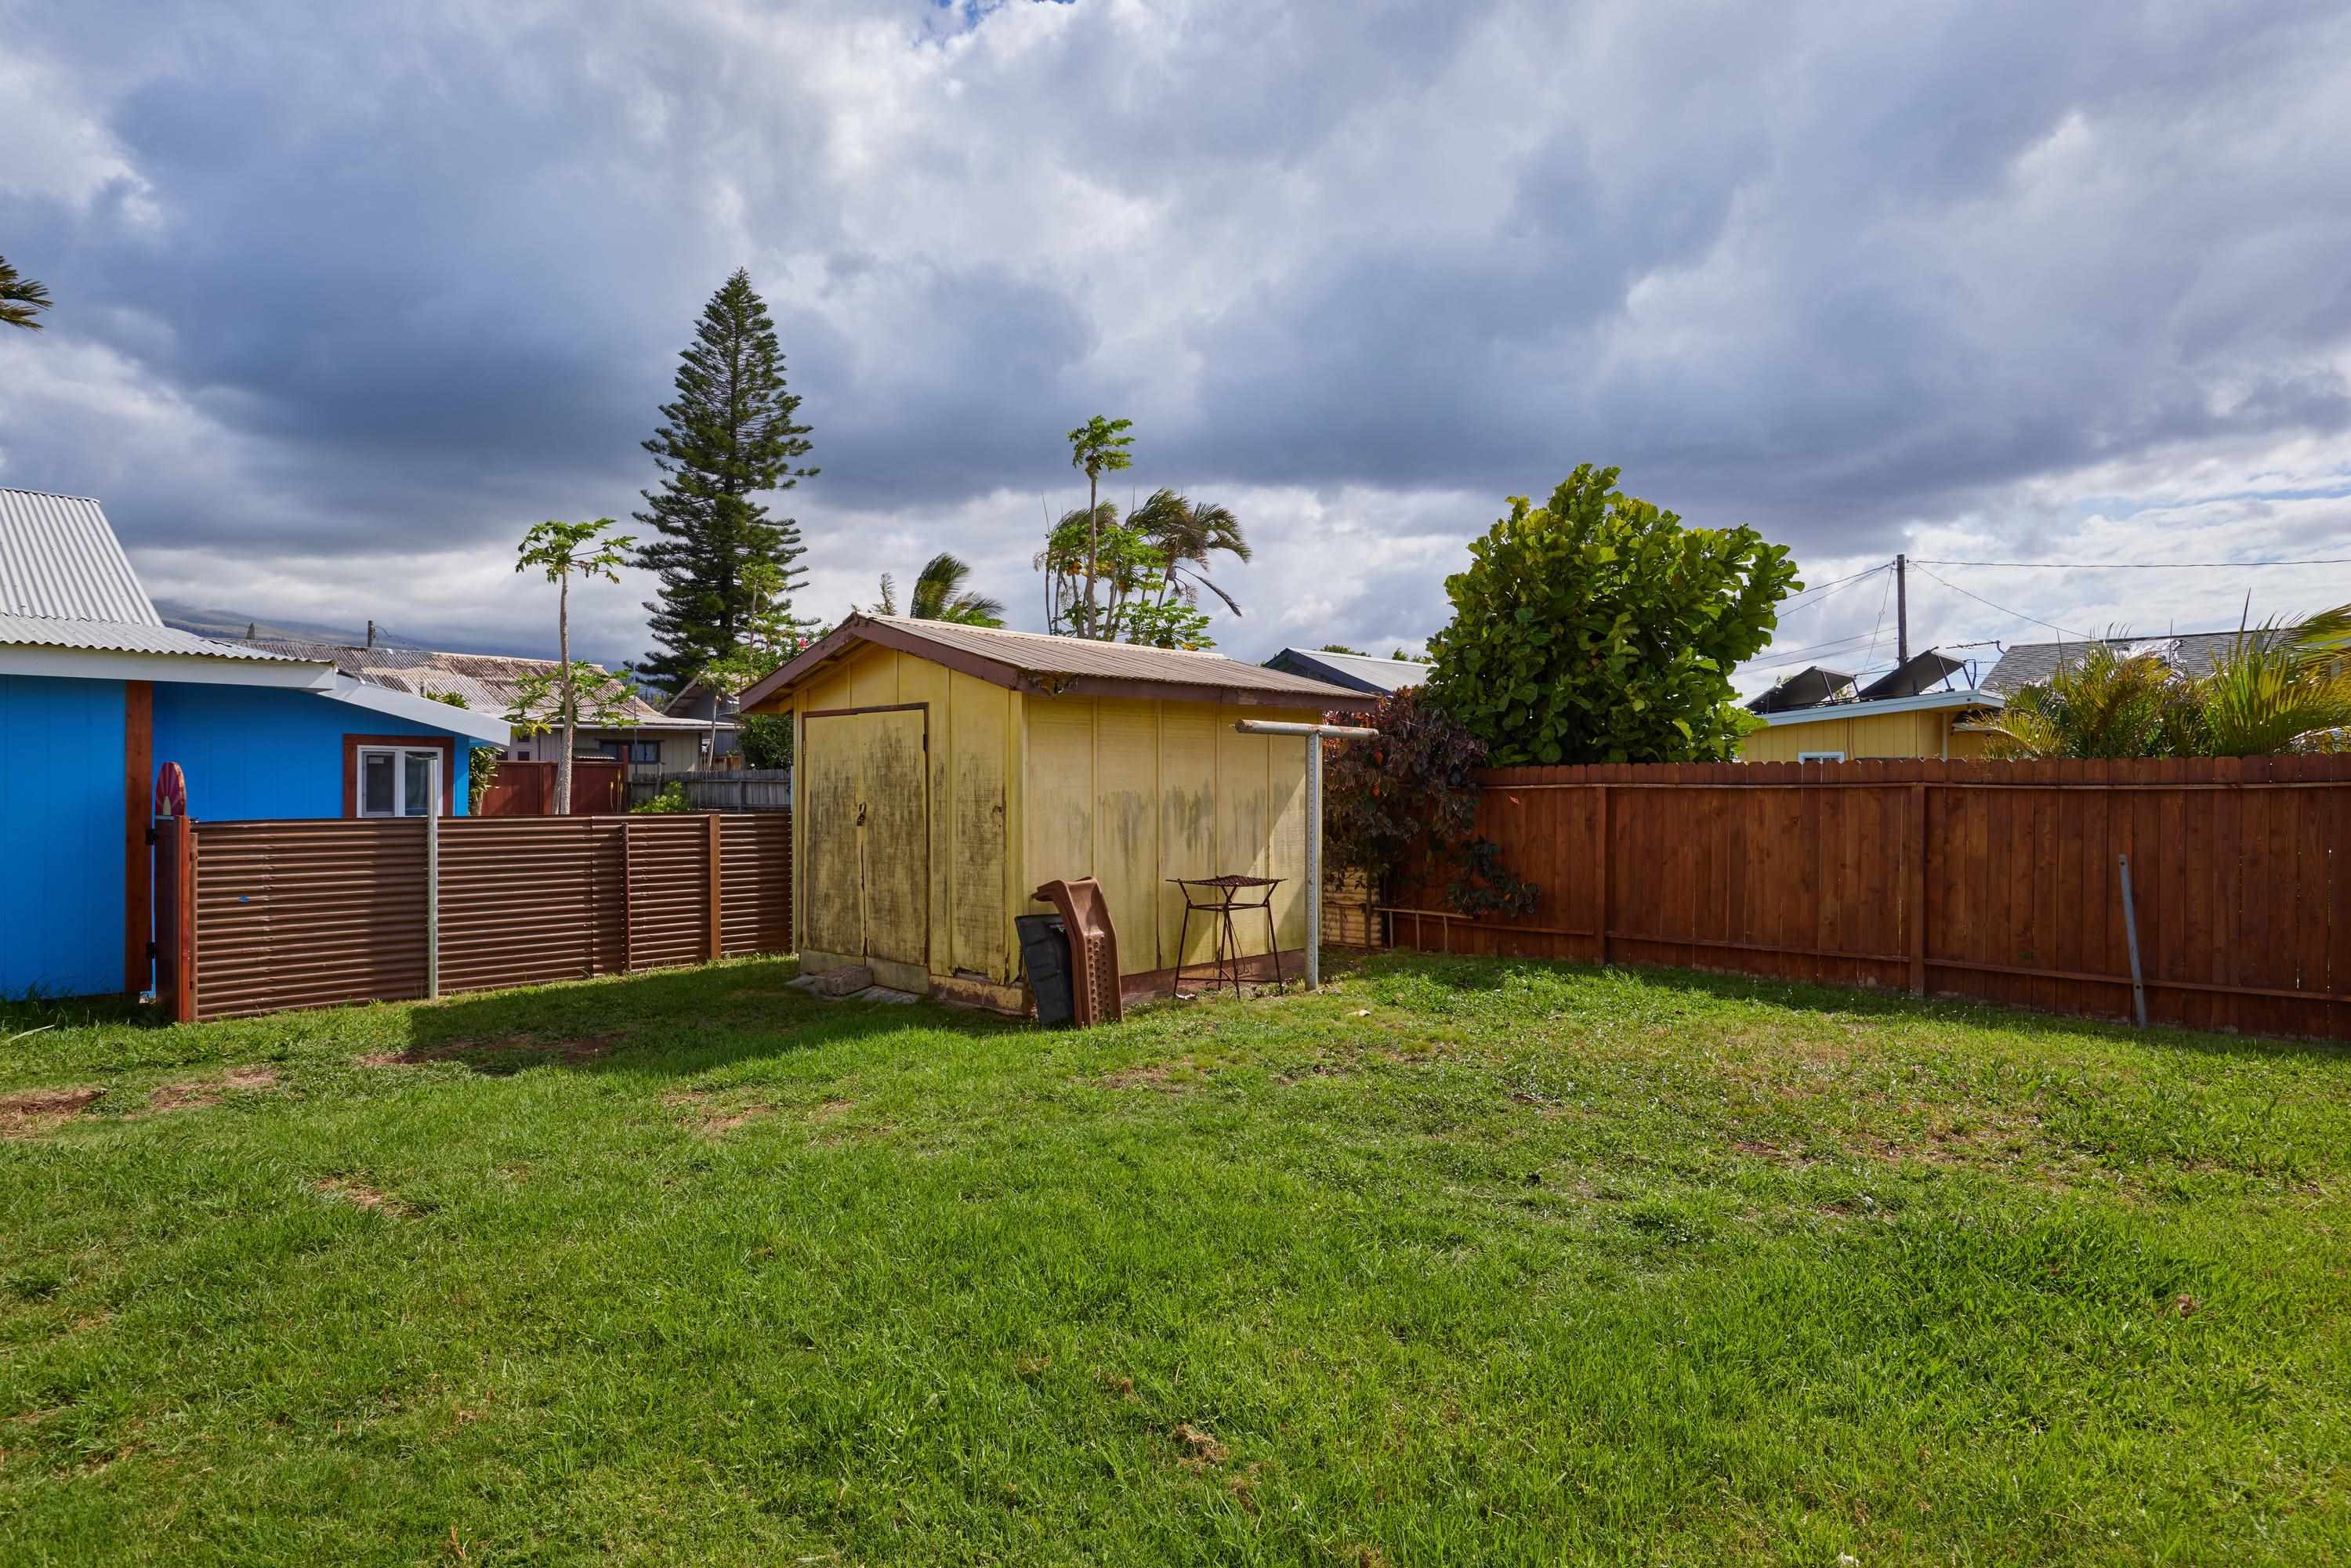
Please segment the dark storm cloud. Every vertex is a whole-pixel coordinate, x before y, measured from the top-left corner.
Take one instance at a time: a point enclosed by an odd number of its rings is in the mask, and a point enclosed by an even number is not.
[[[1271,637],[1279,609],[1364,642],[1426,632],[1462,538],[1587,457],[1623,465],[1628,486],[1702,521],[1754,521],[1816,559],[1899,546],[1903,531],[1994,511],[2019,544],[2066,522],[2065,476],[2121,464],[2146,485],[2213,450],[2339,438],[2351,422],[2351,115],[2342,103],[2351,33],[2336,5],[1813,7],[1492,5],[701,6],[597,12],[454,4],[394,9],[6,5],[16,68],[0,68],[0,137],[49,151],[0,167],[0,249],[57,292],[51,333],[1,345],[0,471],[7,483],[100,491],[132,543],[246,557],[498,548],[538,516],[626,511],[653,474],[640,449],[699,304],[730,267],[747,264],[774,308],[824,474],[791,497],[820,569],[869,584],[883,534],[970,554],[1016,606],[1038,507],[1071,499],[1061,432],[1097,410],[1138,419],[1139,477],[1253,497],[1266,552],[1245,637]]]

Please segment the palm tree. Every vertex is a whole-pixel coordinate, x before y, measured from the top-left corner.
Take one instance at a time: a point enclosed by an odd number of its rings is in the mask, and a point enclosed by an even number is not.
[[[2351,605],[2314,615],[2294,627],[2242,628],[2206,675],[2190,677],[2154,652],[2125,656],[2105,642],[2091,645],[2079,661],[2017,694],[1991,727],[2000,733],[1988,755],[2010,758],[2246,757],[2296,751],[2343,749],[2351,740]]]
[[[973,569],[949,552],[941,552],[927,562],[916,578],[905,613],[910,618],[999,629],[1003,624],[1004,607],[1001,601],[961,588]],[[880,579],[881,598],[876,612],[885,615],[898,615],[893,576],[884,572]]]
[[[34,318],[38,312],[49,308],[51,301],[46,287],[36,280],[22,277],[4,258],[0,256],[0,322],[31,330],[40,330],[44,324]]]
[[[1161,604],[1178,594],[1188,603],[1196,603],[1200,588],[1207,588],[1238,617],[1243,613],[1234,598],[1208,578],[1211,554],[1223,551],[1246,563],[1253,556],[1235,512],[1221,504],[1201,504],[1163,487],[1130,514],[1129,523],[1167,557],[1166,580],[1162,590]]]

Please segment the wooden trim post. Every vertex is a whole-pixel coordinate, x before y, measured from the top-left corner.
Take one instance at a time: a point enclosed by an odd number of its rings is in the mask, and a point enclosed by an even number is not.
[[[723,956],[722,815],[713,810],[706,818],[707,907],[707,959],[715,962]]]
[[[199,992],[196,965],[198,960],[196,879],[199,873],[197,821],[192,816],[181,817],[177,848],[179,865],[175,943],[178,947],[172,1015],[175,1022],[196,1021]]]
[[[153,861],[150,844],[152,826],[154,770],[152,728],[152,683],[146,681],[123,682],[125,722],[125,836],[124,989],[135,999],[148,991],[152,975],[153,905]]]
[[[1613,883],[1611,867],[1611,845],[1613,838],[1612,795],[1608,785],[1594,786],[1596,799],[1595,816],[1597,843],[1594,857],[1595,872],[1598,883],[1596,927],[1598,945],[1598,963],[1604,967],[1611,960],[1611,928],[1613,925]]]
[[[1906,858],[1908,886],[1906,910],[1908,927],[1909,988],[1914,997],[1926,995],[1928,874],[1929,846],[1927,820],[1927,787],[1922,783],[1910,786],[1910,831],[1915,839]]]

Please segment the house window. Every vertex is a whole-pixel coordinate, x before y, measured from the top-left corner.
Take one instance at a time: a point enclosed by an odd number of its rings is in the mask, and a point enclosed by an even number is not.
[[[605,739],[597,743],[601,755],[609,760],[626,761],[632,764],[657,764],[660,759],[660,744],[658,739]]]
[[[1802,762],[1843,762],[1847,759],[1843,750],[1809,750],[1799,752],[1797,761]]]
[[[439,814],[443,792],[441,773],[443,759],[439,749],[363,746],[358,749],[358,815],[370,818],[418,817]]]

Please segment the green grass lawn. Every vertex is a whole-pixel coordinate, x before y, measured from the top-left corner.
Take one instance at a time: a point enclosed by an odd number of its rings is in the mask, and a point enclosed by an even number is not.
[[[947,1011],[808,999],[773,960],[486,997],[187,1028],[11,1013],[0,1075],[0,1563],[1640,1563],[2346,1562],[2351,1552],[2351,1053],[1690,976],[1400,958],[1341,968],[1324,996],[1186,1004],[1081,1037]]]

